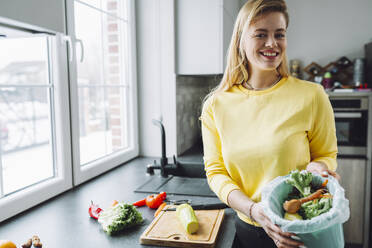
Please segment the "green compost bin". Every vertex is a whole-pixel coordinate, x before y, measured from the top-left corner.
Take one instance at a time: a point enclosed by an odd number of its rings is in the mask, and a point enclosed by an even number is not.
[[[284,219],[284,210],[282,206],[289,193],[291,192],[293,186],[285,182],[290,177],[288,175],[275,178],[264,187],[262,192],[260,205],[262,206],[265,213],[271,220],[275,224],[279,225],[283,231],[288,232],[295,233],[308,248],[343,248],[345,244],[342,224],[348,220],[350,215],[349,202],[345,197],[345,192],[336,179],[331,176],[327,178],[328,182],[327,187],[329,191],[333,196],[332,208],[327,212],[320,215],[309,220],[295,220],[291,221]],[[316,185],[320,185],[326,179],[317,174],[313,174],[312,184]]]

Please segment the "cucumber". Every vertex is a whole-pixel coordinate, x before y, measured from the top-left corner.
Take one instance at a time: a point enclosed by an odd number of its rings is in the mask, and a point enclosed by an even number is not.
[[[186,231],[190,234],[197,232],[199,228],[199,224],[194,211],[192,207],[188,204],[182,204],[176,207],[176,214],[179,220]]]

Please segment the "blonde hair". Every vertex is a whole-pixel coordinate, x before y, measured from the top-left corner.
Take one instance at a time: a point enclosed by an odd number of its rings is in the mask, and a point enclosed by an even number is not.
[[[242,37],[244,37],[249,25],[267,13],[275,12],[279,12],[284,15],[286,22],[286,27],[288,27],[289,19],[286,4],[284,0],[248,0],[240,10],[235,23],[232,36],[227,55],[227,65],[222,79],[219,85],[210,92],[205,99],[216,93],[229,90],[234,85],[241,84],[249,79],[248,67],[249,61],[247,60],[245,52],[243,48],[243,41]],[[278,73],[282,76],[287,76],[289,75],[287,58],[285,54],[281,63],[277,69]]]

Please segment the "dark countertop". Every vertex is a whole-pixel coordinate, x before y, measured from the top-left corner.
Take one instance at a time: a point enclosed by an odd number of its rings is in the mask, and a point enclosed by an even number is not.
[[[45,202],[12,218],[0,223],[0,239],[4,239],[11,240],[19,246],[34,235],[38,235],[43,243],[43,247],[50,248],[82,247],[154,247],[148,246],[140,245],[139,240],[140,236],[151,222],[153,218],[154,211],[146,207],[138,208],[146,220],[143,225],[129,229],[116,236],[111,237],[104,232],[98,222],[88,216],[88,209],[91,199],[103,208],[108,207],[114,200],[131,203],[143,198],[148,194],[140,193],[134,193],[134,190],[151,177],[145,174],[146,165],[152,162],[153,158],[137,158],[125,164]],[[234,211],[230,209],[226,209],[224,219],[218,237],[216,247],[227,248],[232,246],[235,235],[234,216]],[[210,197],[187,196],[177,195],[171,195],[167,198],[174,199],[191,199],[193,204],[219,202],[218,198]]]

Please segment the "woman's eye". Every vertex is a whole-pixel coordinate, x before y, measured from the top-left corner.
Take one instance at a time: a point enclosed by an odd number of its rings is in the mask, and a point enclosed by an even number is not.
[[[285,34],[276,34],[276,36],[275,34],[276,38],[285,38]]]
[[[258,34],[254,37],[261,38],[267,37],[266,36],[265,34]]]

